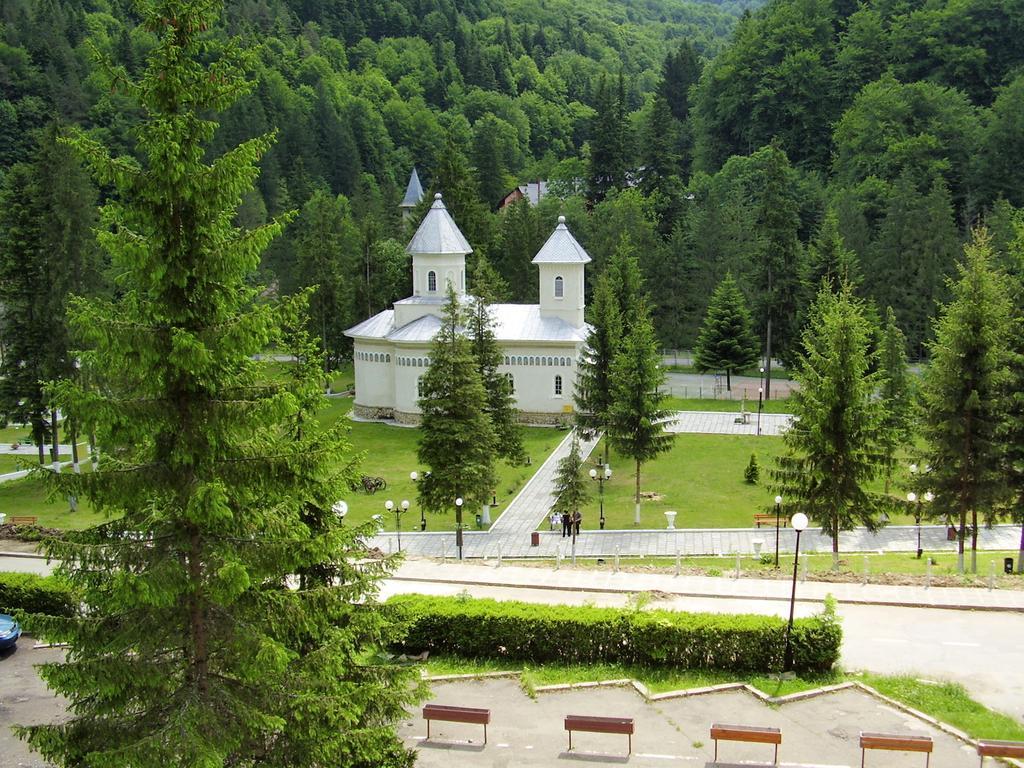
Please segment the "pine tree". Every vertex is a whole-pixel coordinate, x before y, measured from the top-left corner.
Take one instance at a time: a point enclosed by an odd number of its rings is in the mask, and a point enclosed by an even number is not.
[[[705,319],[694,349],[694,360],[697,370],[701,372],[726,370],[727,376],[727,390],[731,392],[731,373],[735,370],[742,370],[755,365],[759,358],[759,344],[752,328],[752,319],[742,294],[731,273],[727,274],[712,295]]]
[[[580,357],[575,395],[576,423],[586,437],[608,429],[613,398],[611,377],[612,361],[620,346],[622,331],[619,304],[614,294],[609,275],[604,273],[599,276],[592,301],[589,307],[589,330],[583,353]],[[605,451],[605,464],[608,463],[608,439],[604,441]]]
[[[595,204],[605,199],[612,190],[625,188],[627,183],[628,157],[625,108],[621,76],[617,95],[603,74],[597,86],[594,108],[596,113],[591,133],[588,178],[588,199]]]
[[[1008,334],[1010,330],[1010,305],[1003,277],[991,267],[991,249],[986,229],[974,230],[972,242],[965,246],[965,261],[958,266],[959,280],[950,284],[952,299],[934,323],[934,340],[928,344],[932,360],[925,371],[920,392],[924,408],[923,431],[927,444],[924,460],[930,465],[929,483],[935,495],[930,509],[935,516],[958,520],[958,568],[963,573],[965,541],[968,525],[972,533],[972,572],[976,572],[976,554],[979,511],[987,524],[995,518],[995,503],[1005,482],[1000,471],[1000,442],[997,435],[1005,406],[1000,397],[1008,360]]]
[[[896,452],[910,443],[912,436],[913,408],[906,354],[906,339],[896,322],[895,314],[892,308],[888,306],[879,351],[879,367],[883,377],[880,392],[885,411],[882,423],[882,431],[884,451],[886,457],[885,490],[889,491],[894,457]]]
[[[121,292],[114,302],[79,300],[70,309],[72,327],[84,347],[81,364],[103,380],[91,391],[70,380],[54,386],[54,399],[64,411],[95,430],[104,453],[97,472],[52,474],[49,480],[58,492],[87,496],[109,521],[43,545],[89,610],[73,618],[31,616],[30,631],[70,646],[65,661],[41,666],[40,675],[69,704],[67,721],[18,729],[47,760],[63,766],[221,766],[410,765],[411,756],[394,734],[393,723],[415,696],[414,673],[376,660],[375,651],[395,639],[395,628],[372,600],[388,562],[367,566],[366,531],[344,526],[328,511],[344,490],[344,466],[350,450],[340,426],[324,430],[308,419],[300,434],[294,427],[320,382],[309,374],[281,382],[253,356],[271,346],[287,346],[304,310],[301,299],[268,305],[248,279],[264,247],[284,226],[281,220],[249,232],[232,226],[235,209],[257,176],[257,162],[272,142],[261,136],[207,161],[206,148],[217,127],[211,117],[245,90],[242,73],[254,60],[235,45],[213,46],[203,31],[219,17],[220,5],[210,0],[167,0],[142,7],[145,25],[155,42],[139,80],[105,64],[108,81],[137,100],[147,119],[138,126],[138,157],[114,157],[85,133],[72,139],[103,183],[116,187],[119,201],[106,203],[100,239],[119,275]],[[338,569],[338,585],[292,589],[289,577],[329,563]],[[309,509],[319,509],[323,526],[309,524]]]
[[[1024,574],[1024,228],[1022,228],[1011,250],[1010,258],[1013,266],[1012,281],[1010,285],[1013,310],[1007,366],[1008,374],[1004,380],[1000,396],[1005,404],[1005,410],[998,434],[1001,450],[1001,463],[1007,488],[1006,506],[1010,519],[1021,526],[1021,534],[1016,572]]]
[[[639,153],[641,166],[638,172],[640,191],[652,200],[658,212],[660,231],[664,234],[670,233],[679,215],[684,189],[679,173],[680,158],[677,149],[679,142],[679,125],[672,115],[667,101],[662,95],[656,95],[652,101],[642,133],[642,142]]]
[[[799,216],[790,178],[791,170],[786,154],[776,142],[758,152],[763,162],[760,196],[758,200],[756,229],[763,243],[759,259],[756,291],[761,300],[759,310],[760,322],[765,334],[765,399],[771,399],[771,369],[773,357],[788,359],[798,337],[799,295],[803,251],[798,238]]]
[[[819,290],[823,279],[834,293],[839,291],[841,284],[848,284],[855,288],[861,283],[862,279],[856,254],[844,247],[842,236],[839,231],[838,218],[835,210],[830,209],[826,213],[815,239],[808,247],[806,279],[805,283],[812,296]]]
[[[456,498],[463,498],[466,504],[482,505],[488,502],[496,481],[494,463],[497,450],[497,437],[487,413],[487,397],[470,341],[463,335],[464,313],[453,289],[450,285],[441,324],[431,345],[430,364],[421,380],[421,396],[419,402],[422,413],[418,459],[432,471],[419,482],[419,502],[429,513],[452,509]]]
[[[518,423],[518,412],[510,380],[498,370],[503,361],[503,352],[496,339],[490,307],[503,287],[500,280],[485,257],[479,257],[473,276],[474,299],[471,304],[468,328],[472,351],[487,400],[485,411],[495,432],[497,454],[512,464],[518,464],[525,460],[521,429]]]
[[[791,512],[803,512],[832,539],[834,562],[838,562],[839,534],[861,524],[873,532],[879,526],[879,515],[888,503],[886,495],[870,491],[867,485],[883,471],[886,462],[882,440],[883,403],[876,397],[881,374],[871,372],[874,360],[870,349],[871,327],[864,315],[863,305],[845,285],[837,295],[824,286],[809,313],[809,323],[802,336],[803,350],[793,374],[800,387],[790,397],[795,418],[791,427],[782,435],[787,454],[777,459],[770,488],[784,497]]]
[[[623,234],[613,253],[607,269],[610,286],[618,304],[618,312],[624,336],[630,331],[641,309],[641,305],[647,301],[644,291],[643,278],[635,249],[627,236]]]
[[[555,500],[552,509],[559,514],[566,513],[572,514],[578,511],[589,498],[588,482],[584,474],[584,467],[580,449],[578,435],[574,432],[572,439],[569,453],[558,462],[554,491]]]
[[[617,452],[635,461],[635,524],[640,525],[640,510],[641,469],[643,464],[671,448],[673,434],[665,432],[662,421],[669,413],[659,406],[664,396],[659,390],[664,381],[664,372],[661,368],[657,342],[646,306],[641,302],[637,315],[631,328],[624,336],[620,350],[613,359],[611,374],[612,398],[609,410],[609,421],[606,439]]]

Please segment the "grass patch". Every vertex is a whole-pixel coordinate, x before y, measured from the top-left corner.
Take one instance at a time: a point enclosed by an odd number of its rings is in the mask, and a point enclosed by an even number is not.
[[[667,396],[662,402],[662,407],[673,411],[701,411],[728,412],[739,414],[743,403],[739,397],[732,399],[686,398],[675,396]],[[762,413],[785,414],[792,413],[792,407],[788,399],[775,399],[762,402]],[[757,408],[757,399],[752,400],[748,398],[745,403],[746,410],[753,414],[752,418],[756,420]]]
[[[925,681],[909,676],[885,676],[868,674],[850,676],[871,686],[881,693],[940,720],[961,730],[975,738],[1024,741],[1024,726],[1010,717],[989,709],[969,697],[965,688],[958,683]]]
[[[528,666],[490,660],[478,660],[439,656],[431,658],[424,666],[428,675],[477,674],[499,671],[518,672],[524,688],[528,693],[540,686],[626,678],[639,680],[654,694],[733,682],[747,683],[772,696],[780,696],[848,681],[860,681],[893,699],[962,730],[973,738],[1024,740],[1024,727],[1012,718],[989,709],[972,699],[961,685],[948,682],[925,682],[910,676],[889,676],[870,674],[849,674],[837,671],[823,675],[786,678],[755,674],[743,675],[695,670],[649,669],[617,665],[556,665]]]
[[[79,498],[77,512],[72,512],[66,498],[50,498],[45,483],[41,478],[30,476],[22,479],[0,483],[0,507],[8,516],[33,515],[38,517],[38,525],[66,530],[82,529],[103,522],[105,518],[102,514],[94,510],[87,499]],[[83,471],[90,471],[91,465],[87,462],[82,462]],[[70,471],[69,467],[63,471]]]

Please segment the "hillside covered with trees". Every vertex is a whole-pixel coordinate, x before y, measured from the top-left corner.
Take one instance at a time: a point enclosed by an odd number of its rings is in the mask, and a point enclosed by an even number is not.
[[[225,43],[234,35],[258,49],[247,76],[256,85],[224,114],[210,155],[271,130],[277,137],[237,215],[240,225],[256,226],[296,209],[298,214],[264,256],[261,281],[284,295],[315,284],[309,322],[333,362],[349,354],[343,329],[409,293],[405,243],[410,233],[396,208],[414,164],[429,191],[439,190],[477,252],[487,255],[518,301],[535,299],[536,283],[529,261],[561,212],[594,259],[592,280],[622,247],[637,255],[649,289],[656,334],[664,347],[688,348],[694,344],[713,289],[730,272],[746,299],[761,337],[771,319],[774,355],[789,357],[817,285],[840,262],[881,317],[891,305],[914,358],[924,356],[930,323],[971,224],[986,219],[999,255],[1011,240],[1015,208],[1024,201],[1024,72],[1024,5],[986,0],[919,2],[776,0],[761,7],[745,2],[550,0],[234,0],[208,35]],[[61,130],[76,124],[117,152],[134,154],[138,112],[125,91],[99,85],[98,57],[137,75],[154,43],[129,0],[3,0],[0,5],[0,269],[21,278],[6,286],[0,301],[17,308],[19,294],[53,284],[65,293],[47,298],[59,327],[67,291],[115,291],[116,281],[86,234],[96,223],[92,204],[115,193],[95,187],[56,142]],[[521,202],[498,214],[497,203],[515,184],[548,179],[552,193],[536,208]],[[60,330],[25,339],[18,318],[5,318],[4,346],[31,349],[64,342]],[[59,347],[38,362],[39,372],[68,364]],[[26,262],[39,264],[39,275],[18,274]],[[70,264],[73,277],[49,280]]]

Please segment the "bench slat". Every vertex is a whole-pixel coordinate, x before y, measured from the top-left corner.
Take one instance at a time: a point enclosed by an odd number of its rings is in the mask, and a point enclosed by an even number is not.
[[[1024,742],[996,740],[979,740],[977,743],[977,751],[979,756],[1004,757],[1024,757]]]
[[[564,726],[566,731],[583,731],[601,733],[634,734],[634,720],[630,718],[624,718],[570,715],[565,717]]]
[[[781,732],[779,728],[720,724],[713,724],[711,728],[711,738],[716,739],[756,743],[782,744]]]
[[[8,518],[9,523],[13,525],[36,525],[38,517],[34,516],[12,516]]]
[[[904,734],[893,734],[862,732],[860,738],[861,749],[876,749],[898,751],[921,752],[931,753],[933,749],[933,743],[931,738],[927,736],[919,736]]]
[[[454,722],[459,722],[479,724],[486,724],[490,722],[490,710],[488,709],[427,704],[423,708],[423,719],[433,719]]]

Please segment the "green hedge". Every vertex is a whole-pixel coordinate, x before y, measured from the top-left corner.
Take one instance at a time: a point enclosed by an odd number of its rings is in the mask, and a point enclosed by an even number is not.
[[[57,616],[70,616],[75,613],[78,603],[69,587],[53,576],[44,577],[32,574],[0,572],[0,613],[11,613],[19,611]]]
[[[413,653],[424,651],[475,658],[496,658],[519,662],[580,664],[615,663],[686,669],[710,669],[743,672],[781,671],[783,664],[786,622],[778,617],[687,613],[665,611],[543,605],[476,599],[399,595],[387,601],[409,622],[409,632],[397,651]],[[839,659],[842,633],[830,604],[822,615],[795,621],[792,639],[795,669],[799,672],[827,672]]]

